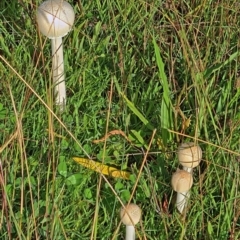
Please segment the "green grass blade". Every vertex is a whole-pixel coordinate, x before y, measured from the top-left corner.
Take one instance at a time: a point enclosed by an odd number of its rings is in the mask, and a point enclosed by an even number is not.
[[[149,130],[154,130],[154,128],[151,124],[136,107],[122,92],[121,95],[122,95],[124,99],[127,104],[127,105],[130,109],[141,121]]]
[[[167,77],[164,70],[164,65],[163,61],[161,57],[160,50],[154,38],[153,37],[153,41],[156,59],[157,64],[159,71],[159,78],[163,88],[163,96],[161,104],[161,120],[162,136],[164,145],[166,145],[168,140],[171,140],[171,134],[167,130],[172,128],[172,115],[171,108],[170,95],[170,91],[168,82]]]

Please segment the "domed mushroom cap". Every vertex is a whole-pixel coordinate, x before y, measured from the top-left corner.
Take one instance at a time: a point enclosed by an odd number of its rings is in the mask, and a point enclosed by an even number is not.
[[[131,204],[125,206],[125,210],[123,207],[121,209],[120,216],[123,223],[124,224],[130,226],[137,224],[140,221],[141,217],[141,210],[139,206],[135,204],[131,203]],[[128,214],[126,213],[127,211],[128,213]],[[129,218],[131,217],[131,219]],[[130,220],[132,219],[132,221]],[[130,217],[129,216],[130,214]]]
[[[73,25],[75,16],[74,12],[72,7],[68,2],[60,0],[48,0],[44,2],[38,7],[36,15],[39,28],[42,33],[43,34],[49,38],[53,38],[62,37],[66,35],[71,29]]]
[[[181,165],[185,167],[192,168],[198,166],[202,158],[202,152],[201,148],[193,143],[182,143],[178,148],[178,158]]]
[[[184,170],[180,170],[178,169],[173,175],[171,181],[172,187],[174,191],[179,192],[185,192],[189,190],[192,186],[193,182],[193,179],[192,174]]]

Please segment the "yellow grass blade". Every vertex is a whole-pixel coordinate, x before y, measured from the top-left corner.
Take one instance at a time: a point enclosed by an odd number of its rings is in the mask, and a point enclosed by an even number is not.
[[[111,167],[107,165],[101,163],[88,159],[76,157],[73,157],[73,160],[77,162],[79,164],[94,171],[101,173],[105,175],[108,175],[115,178],[119,178],[126,179],[128,180],[130,176],[130,172],[126,171],[122,171],[117,169],[118,168]]]

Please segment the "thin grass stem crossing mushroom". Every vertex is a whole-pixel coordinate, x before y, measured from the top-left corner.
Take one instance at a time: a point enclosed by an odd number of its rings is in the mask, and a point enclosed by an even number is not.
[[[139,206],[135,204],[132,203],[127,205],[126,204],[125,208],[121,208],[120,215],[122,221],[126,226],[126,235],[125,240],[135,240],[135,228],[134,226],[140,221],[141,217],[141,210]]]
[[[189,191],[191,188],[193,183],[193,179],[192,174],[184,170],[182,170],[178,169],[172,176],[171,182],[173,190],[177,192],[176,206],[180,213],[182,213],[185,207],[186,207],[187,201],[190,195]]]
[[[63,48],[62,38],[71,30],[74,22],[75,17],[74,10],[68,2],[61,0],[47,0],[40,5],[37,10],[36,17],[38,25],[40,32],[51,40],[52,52],[52,56],[53,82],[55,89],[56,100],[56,104],[59,105],[60,109],[63,110],[66,103],[66,91],[64,71]]]

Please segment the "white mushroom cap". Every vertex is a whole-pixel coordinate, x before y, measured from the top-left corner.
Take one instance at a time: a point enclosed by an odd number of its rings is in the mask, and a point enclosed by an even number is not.
[[[74,11],[72,7],[68,2],[61,0],[48,0],[44,2],[38,7],[36,15],[39,28],[39,29],[42,33],[44,35],[51,39],[65,36],[71,29],[73,25],[75,16]]]
[[[171,181],[172,186],[173,190],[180,193],[190,191],[188,190],[192,187],[193,181],[193,179],[192,174],[184,170],[180,170],[178,169],[173,175]]]
[[[201,148],[193,143],[182,143],[178,148],[178,158],[181,165],[188,168],[193,168],[199,165],[200,162],[202,158],[202,152]]]
[[[123,207],[121,209],[120,216],[123,223],[124,224],[128,226],[132,226],[136,224],[140,221],[141,217],[141,210],[139,206],[135,204],[131,203],[131,204],[125,206],[125,210]],[[128,211],[128,215],[127,213]],[[131,219],[129,218],[131,217]],[[130,217],[129,216],[130,214]]]

